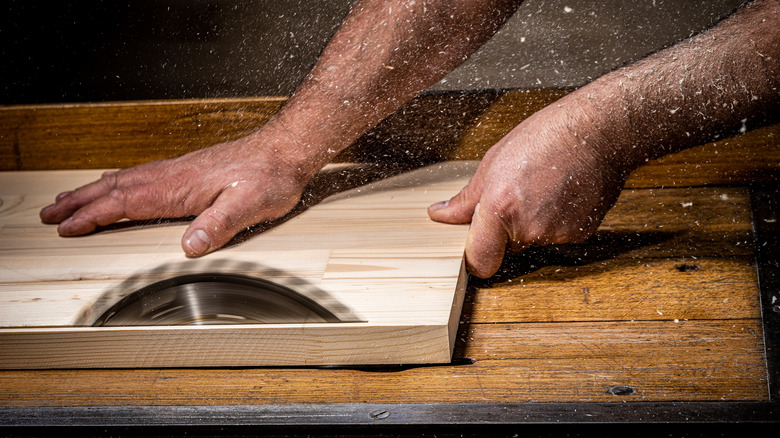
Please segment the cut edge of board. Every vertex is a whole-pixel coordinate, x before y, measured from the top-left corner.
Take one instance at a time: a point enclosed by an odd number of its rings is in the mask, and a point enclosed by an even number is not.
[[[448,326],[449,346],[449,357],[450,361],[454,350],[455,342],[457,338],[460,320],[461,320],[466,291],[468,280],[468,274],[464,255],[462,260],[460,269],[453,298],[452,309],[449,316]]]

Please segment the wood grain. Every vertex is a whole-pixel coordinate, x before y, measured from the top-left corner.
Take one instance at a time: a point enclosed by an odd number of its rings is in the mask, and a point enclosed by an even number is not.
[[[531,250],[507,259],[497,277],[486,281],[471,279],[453,364],[419,367],[73,370],[0,371],[0,404],[7,406],[170,405],[220,404],[449,402],[458,403],[544,401],[680,401],[767,400],[766,371],[754,268],[749,203],[743,184],[780,178],[780,125],[773,125],[667,156],[644,165],[630,176],[625,190],[594,238],[584,243]],[[242,99],[0,107],[0,170],[15,170],[125,167],[154,159],[165,158],[245,135],[265,123],[284,103],[284,98]],[[342,154],[339,161],[394,162],[480,159],[488,148],[526,117],[564,95],[568,90],[517,90],[425,95],[411,102]],[[105,281],[105,266],[132,277],[135,271],[104,257],[90,256],[34,221],[39,207],[51,200],[52,193],[15,178],[6,178],[0,187],[15,185],[32,191],[29,196],[3,196],[0,217],[13,223],[0,228],[0,258],[8,267],[2,274],[17,281],[20,301],[71,311],[83,308],[95,283]],[[381,286],[365,277],[371,270],[359,241],[348,237],[356,223],[333,223],[332,240],[351,242],[350,247],[327,256],[317,247],[307,253],[301,277],[308,281],[329,268],[328,282],[356,279],[344,292],[363,304],[392,309],[407,299],[387,292],[387,301],[368,299],[365,291]],[[178,255],[178,240],[166,237],[181,232],[181,223],[110,230],[92,237],[90,245],[109,246],[117,258],[131,260],[142,247],[136,232],[146,233],[162,254]],[[78,256],[89,268],[84,278],[65,273],[58,281],[73,300],[60,300],[57,292],[42,296],[38,278],[47,271],[36,266]],[[375,266],[416,267],[401,245]],[[388,207],[380,213],[394,219],[386,231],[395,240],[412,226]],[[249,270],[255,251],[242,244],[230,251]],[[279,231],[264,238],[307,246],[306,239]],[[60,189],[69,173],[47,172],[45,178]],[[616,397],[607,391],[614,385],[629,385],[634,393]],[[447,258],[449,243],[430,251],[431,259]],[[335,205],[323,214],[331,221],[344,212]],[[59,324],[56,313],[42,312],[46,324]],[[434,200],[446,199],[460,187],[437,192]],[[17,313],[4,303],[0,311],[10,321]],[[45,257],[36,249],[47,245]]]
[[[307,365],[449,362],[466,285],[462,257],[467,227],[435,223],[428,218],[425,207],[456,192],[474,171],[475,163],[449,163],[371,181],[356,188],[331,194],[334,180],[349,179],[350,166],[337,167],[330,176],[316,179],[322,187],[310,187],[306,199],[321,199],[320,203],[303,205],[285,220],[246,232],[232,246],[200,259],[186,259],[178,245],[187,222],[172,222],[162,225],[125,223],[88,236],[64,239],[57,236],[55,226],[41,224],[36,213],[65,187],[74,187],[99,176],[100,171],[8,172],[0,174],[0,248],[0,351],[0,368],[228,366]],[[359,322],[304,324],[122,328],[74,327],[88,325],[123,296],[153,282],[181,274],[200,272],[241,273],[270,280],[290,287],[335,312],[354,316]]]
[[[761,325],[752,257],[749,206],[746,190],[736,187],[625,190],[595,237],[582,244],[536,249],[508,258],[498,276],[488,281],[472,281],[456,345],[455,364],[426,367],[336,369],[274,368],[236,370],[2,371],[0,377],[4,405],[34,405],[43,401],[56,405],[121,404],[203,404],[407,402],[697,400],[765,400],[767,396]],[[33,223],[39,206],[51,199],[50,187],[9,177],[3,188],[29,191],[29,196],[4,197],[0,213],[10,225],[0,231],[5,267],[4,276],[17,282],[18,299],[51,309],[81,309],[108,269],[131,278],[135,271],[127,268],[148,257],[135,255],[143,245],[138,233],[150,236],[162,254],[177,254],[179,223],[111,231],[83,239],[58,239],[51,228]],[[301,278],[311,279],[328,270],[321,283],[357,279],[342,291],[379,314],[402,308],[408,297],[390,287],[381,300],[365,291],[382,290],[381,282],[367,278],[374,266],[397,267],[393,272],[422,268],[422,263],[445,259],[452,245],[439,243],[427,256],[410,254],[400,245],[375,264],[366,262],[372,255],[362,246],[377,236],[348,237],[366,218],[344,223],[333,221],[345,212],[378,204],[368,197],[337,194],[331,199],[345,202],[322,202],[321,214],[331,225],[327,239],[348,243],[346,248],[327,253],[308,243]],[[338,333],[313,327],[312,343],[285,346],[282,353],[293,358],[341,353],[363,358],[388,345],[401,356],[434,351],[435,337],[418,325],[404,330],[404,339],[374,333],[366,343],[340,342]],[[65,341],[60,335],[37,329],[34,334],[48,367],[88,366],[95,359],[118,367],[112,346],[75,327],[76,336],[95,344],[90,350]],[[223,331],[210,342],[194,347],[187,329],[167,330],[165,348],[183,355],[197,355],[213,366],[223,365],[213,345],[255,345],[259,350],[274,342],[234,327]],[[64,289],[43,295],[37,277],[47,272],[37,266],[75,257],[91,268],[78,276],[67,273],[57,280]],[[398,209],[425,209],[391,195],[383,198],[378,214],[388,222],[386,231],[394,241],[414,225],[400,216]],[[229,251],[234,260],[253,270],[252,260],[264,258],[262,248],[248,248],[246,242]],[[276,245],[288,238],[300,246],[306,240],[280,227],[263,236]],[[89,246],[109,247],[125,262],[114,265],[103,256],[83,254]],[[262,363],[256,349],[236,348],[231,354],[256,365]],[[137,366],[166,365],[147,351],[134,351]],[[73,172],[46,172],[48,185],[61,186],[72,179]],[[21,329],[6,332],[4,351],[13,352],[19,337],[31,334]],[[445,199],[460,188],[455,184],[427,192],[434,199]],[[619,398],[606,392],[613,385],[629,385],[635,392]],[[434,299],[436,286],[428,283],[416,298]],[[154,334],[133,332],[135,345],[146,345]],[[184,267],[174,264],[153,274],[161,278]],[[457,177],[465,179],[475,163],[462,163]],[[7,308],[2,311],[10,322],[17,313]],[[432,169],[422,182],[431,181],[440,169]],[[42,312],[54,325],[57,313]],[[46,255],[35,255],[39,246],[48,248]],[[62,294],[79,299],[62,301]],[[390,188],[404,187],[391,181]]]
[[[266,122],[283,105],[284,98],[267,97],[258,99],[230,99],[175,101],[156,101],[58,105],[12,106],[0,107],[0,157],[4,158],[0,170],[33,170],[107,168],[126,167],[157,159],[169,158],[250,133]]]
[[[216,143],[238,138],[261,127],[284,104],[284,97],[252,98],[55,105],[15,106],[0,107],[0,170],[35,170],[127,167],[148,161],[176,156]],[[412,101],[367,134],[339,157],[339,161],[429,162],[443,160],[478,160],[497,141],[528,116],[565,95],[568,90],[512,90],[425,94]],[[780,178],[780,123],[680,152],[650,162],[633,173],[627,183],[627,187],[679,187],[701,185],[741,184],[752,181],[769,180]]]
[[[664,259],[610,259],[581,264],[554,263],[529,269],[529,273],[483,285],[478,282],[473,286],[479,289],[470,305],[470,320],[474,322],[534,322],[654,320],[679,321],[692,320],[761,319],[755,268],[750,258],[698,259]]]
[[[473,363],[391,368],[320,368],[189,369],[0,371],[0,403],[7,406],[184,405],[371,403],[447,403],[577,401],[621,402],[655,400],[682,401],[765,400],[767,396],[765,368],[756,358],[762,354],[761,321],[736,319],[727,321],[654,321],[579,323],[497,324],[471,324],[459,340],[457,357],[470,357]],[[630,386],[634,393],[624,396],[614,396],[607,391],[616,385]]]
[[[753,253],[753,236],[748,192],[745,188],[737,187],[633,189],[623,190],[616,205],[607,213],[596,235],[584,244],[548,248],[549,254],[562,253],[585,258],[602,257],[655,257],[692,258],[732,256],[747,256]]]

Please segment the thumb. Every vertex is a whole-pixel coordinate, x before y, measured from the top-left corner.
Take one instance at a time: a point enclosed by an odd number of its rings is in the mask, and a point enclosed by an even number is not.
[[[460,192],[449,200],[436,203],[428,207],[428,213],[430,218],[435,221],[454,224],[470,223],[476,207],[480,199],[482,192],[481,182],[473,178]]]
[[[244,229],[269,218],[258,217],[250,212],[251,206],[247,201],[240,190],[231,190],[227,189],[222,192],[211,205],[204,210],[190,225],[183,235],[181,242],[182,248],[188,257],[197,257],[207,254],[220,248],[229,242],[236,234]]]
[[[487,278],[496,273],[501,266],[508,240],[508,236],[497,214],[491,212],[478,204],[475,211],[467,237],[465,252],[466,264],[469,272],[481,278]]]

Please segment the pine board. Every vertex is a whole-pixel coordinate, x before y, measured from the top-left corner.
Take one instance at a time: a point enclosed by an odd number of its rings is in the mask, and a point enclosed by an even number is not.
[[[60,191],[96,179],[100,171],[7,172],[0,174],[0,311],[0,368],[243,366],[409,363],[449,362],[465,288],[465,277],[462,258],[467,227],[435,223],[427,217],[426,206],[456,194],[476,168],[474,163],[447,163],[379,179],[332,195],[297,212],[292,218],[246,237],[240,243],[200,259],[186,259],[179,247],[180,237],[186,227],[186,222],[124,225],[80,238],[58,238],[55,226],[41,224],[37,213]],[[154,281],[189,272],[242,273],[274,281],[309,295],[330,309],[348,308],[361,322],[306,324],[263,324],[223,326],[85,327],[122,296]],[[377,174],[374,170],[344,166],[328,168],[327,177],[316,181],[306,199],[318,199],[338,181],[364,180]]]

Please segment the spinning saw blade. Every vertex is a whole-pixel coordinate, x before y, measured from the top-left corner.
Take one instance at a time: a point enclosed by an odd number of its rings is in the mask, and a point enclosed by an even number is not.
[[[116,303],[99,317],[92,326],[202,325],[227,324],[256,324],[344,322],[326,308],[310,298],[282,285],[261,279],[237,274],[211,273],[182,275],[153,283],[128,295]]]

